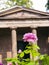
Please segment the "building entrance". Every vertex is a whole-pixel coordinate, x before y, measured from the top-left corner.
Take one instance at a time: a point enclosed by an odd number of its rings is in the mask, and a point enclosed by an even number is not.
[[[26,33],[31,32],[31,29],[29,28],[18,28],[17,31],[17,52],[20,48],[23,52],[25,50],[26,46],[27,44],[28,46],[28,42],[24,42],[23,39],[23,35]],[[29,57],[29,53],[27,56],[26,54],[24,58],[28,58]]]

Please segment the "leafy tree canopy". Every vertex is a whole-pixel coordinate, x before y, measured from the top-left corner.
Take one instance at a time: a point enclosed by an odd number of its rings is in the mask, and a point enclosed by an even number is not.
[[[49,0],[47,0],[46,6],[48,11],[49,8]]]
[[[6,2],[6,4],[11,6],[16,5],[25,7],[30,8],[32,5],[33,4],[31,0],[10,0]],[[12,2],[12,3],[11,4],[11,2]]]
[[[33,4],[31,0],[2,0],[4,1],[0,0],[0,10],[3,10],[11,7],[16,5],[24,7],[31,8]]]

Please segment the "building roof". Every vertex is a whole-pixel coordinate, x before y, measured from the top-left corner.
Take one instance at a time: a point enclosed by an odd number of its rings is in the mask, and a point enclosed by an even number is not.
[[[15,6],[9,9],[7,9],[0,12],[0,19],[5,19],[5,18],[7,19],[7,18],[10,19],[10,17],[9,17],[11,14],[14,14],[14,13],[20,13],[20,12],[23,12],[23,13],[26,12],[29,13],[29,16],[26,16],[26,18],[49,18],[49,13],[40,11],[34,9],[29,9],[29,8],[21,7],[21,6]],[[16,18],[25,18],[20,16],[20,17],[16,15]],[[33,14],[36,15],[36,16],[33,16]],[[37,15],[39,16],[37,17]],[[6,17],[8,17],[6,18]],[[30,14],[31,13],[31,14]],[[28,14],[27,15],[28,15]],[[13,18],[13,17],[12,18]]]

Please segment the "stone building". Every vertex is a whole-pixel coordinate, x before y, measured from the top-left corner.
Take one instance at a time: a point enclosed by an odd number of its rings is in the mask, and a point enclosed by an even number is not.
[[[41,48],[40,51],[43,55],[43,53],[48,53],[49,55],[49,13],[39,11],[32,9],[25,8],[19,7],[15,7],[17,6],[13,7],[7,10],[0,12],[0,62],[1,62],[5,63],[4,59],[7,58],[11,57],[15,57],[17,55],[17,51],[20,49],[24,50],[26,45],[27,44],[23,42],[22,38],[25,33],[30,32],[35,33],[38,37],[38,44],[40,47]]]

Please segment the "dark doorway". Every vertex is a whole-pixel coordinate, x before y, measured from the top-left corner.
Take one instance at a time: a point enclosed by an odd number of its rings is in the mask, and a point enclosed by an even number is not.
[[[28,43],[26,42],[21,41],[17,41],[18,45],[17,43],[18,47],[18,51],[20,49],[23,51]]]
[[[18,41],[17,40],[18,45],[17,43],[18,49],[19,50],[20,48],[23,52],[26,48],[26,45],[28,45],[28,42]],[[24,58],[28,58],[29,56],[29,54],[25,54]]]
[[[49,27],[40,27],[42,28],[38,28],[38,33],[37,31],[38,35],[38,44],[40,47],[40,51],[43,55],[45,53],[49,54],[49,45],[48,41],[49,33]]]
[[[31,32],[31,28],[18,28],[17,31],[17,46],[18,50],[21,49],[22,51],[25,50],[26,45],[28,45],[28,42],[24,42],[23,39],[23,35],[26,33]],[[27,56],[26,54],[24,58],[28,58],[29,57],[29,53]]]

